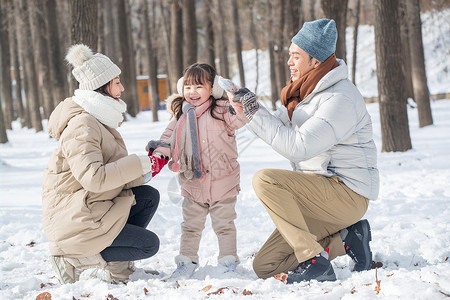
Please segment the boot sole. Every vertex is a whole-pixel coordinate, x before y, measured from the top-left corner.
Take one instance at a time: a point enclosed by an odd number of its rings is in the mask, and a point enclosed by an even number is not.
[[[372,252],[371,252],[369,243],[372,239],[371,233],[371,229],[368,221],[366,220],[361,220],[361,227],[363,235],[362,244],[363,244],[364,254],[367,259],[366,260],[364,265],[359,267],[357,263],[353,269],[356,271],[361,271],[370,270],[371,268],[372,256]]]

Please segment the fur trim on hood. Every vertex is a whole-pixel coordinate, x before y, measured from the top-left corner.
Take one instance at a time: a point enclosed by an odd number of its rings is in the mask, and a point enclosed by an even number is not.
[[[175,99],[183,97],[180,94],[174,93],[173,94],[166,98],[167,99],[163,102],[166,104],[166,110],[172,115],[174,115],[174,112],[172,110],[172,103]]]

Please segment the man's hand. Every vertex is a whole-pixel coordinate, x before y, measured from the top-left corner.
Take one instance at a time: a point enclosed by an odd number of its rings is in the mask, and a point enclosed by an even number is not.
[[[251,120],[254,114],[258,111],[259,107],[259,104],[256,100],[255,94],[248,89],[246,88],[240,88],[234,95],[232,103],[232,104],[234,108],[234,103],[240,103],[243,110],[243,112],[246,116],[248,120]],[[236,108],[234,109],[238,112]]]

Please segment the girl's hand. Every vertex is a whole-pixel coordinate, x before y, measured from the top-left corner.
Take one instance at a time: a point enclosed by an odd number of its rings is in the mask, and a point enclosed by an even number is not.
[[[243,114],[243,104],[240,102],[235,102],[232,100],[234,96],[234,95],[228,92],[227,91],[228,98],[229,96],[231,106],[232,106],[237,114]]]
[[[218,77],[218,81],[219,85],[227,92],[228,95],[230,93],[234,95],[239,89],[240,87],[233,82],[229,79],[224,78],[220,76]],[[228,99],[233,99],[233,97],[232,97]]]
[[[219,84],[226,92],[231,105],[236,113],[237,114],[241,114],[245,113],[244,109],[244,105],[246,105],[246,102],[242,103],[241,98],[243,95],[239,95],[239,91],[242,91],[239,86],[229,79],[224,78],[220,76],[218,82]],[[250,120],[251,118],[252,114],[249,118]]]

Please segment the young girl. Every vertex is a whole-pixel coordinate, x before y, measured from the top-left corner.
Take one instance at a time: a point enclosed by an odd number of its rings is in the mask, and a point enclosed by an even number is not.
[[[178,82],[177,87],[179,95],[172,96],[167,106],[173,117],[158,142],[150,141],[147,149],[154,150],[152,155],[172,158],[168,166],[173,172],[178,172],[183,198],[183,222],[181,226],[182,232],[180,246],[180,254],[175,257],[177,268],[172,275],[173,278],[189,278],[194,272],[198,265],[199,260],[198,253],[199,245],[207,214],[209,213],[213,228],[218,238],[219,248],[218,263],[230,270],[234,270],[239,261],[236,248],[236,231],[234,220],[236,218],[235,205],[240,188],[239,183],[240,168],[237,159],[237,149],[235,135],[235,130],[242,127],[246,123],[245,115],[234,115],[229,108],[229,101],[223,97],[224,91],[219,85],[215,69],[207,64],[194,64],[185,69],[184,76]]]

